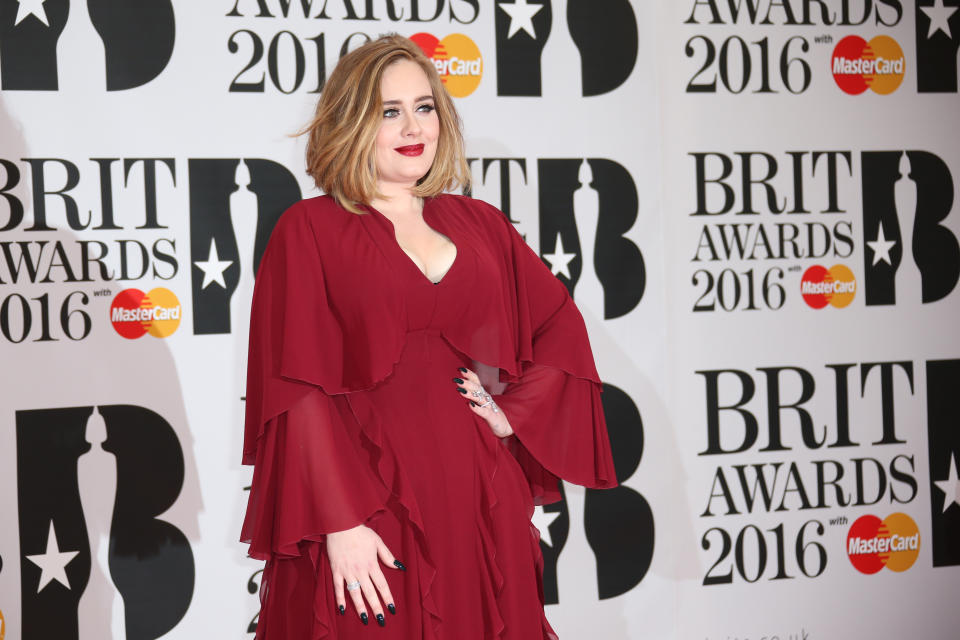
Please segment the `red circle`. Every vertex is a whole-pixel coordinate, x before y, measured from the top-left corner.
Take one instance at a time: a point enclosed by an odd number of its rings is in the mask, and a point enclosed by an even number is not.
[[[145,293],[137,289],[131,288],[122,291],[116,295],[111,305],[110,312],[111,323],[119,335],[129,339],[138,339],[147,332],[149,324],[138,320],[130,320],[124,319],[123,314],[140,308],[145,297]]]
[[[838,57],[852,62],[862,60],[868,44],[862,37],[851,35],[840,40],[834,49],[831,59],[831,70],[836,83],[845,92],[852,95],[857,95],[864,92],[869,87],[863,73],[839,73],[835,71]]]
[[[433,58],[440,40],[431,34],[423,32],[411,35],[409,39],[420,47],[428,58]]]
[[[860,572],[866,574],[873,574],[879,572],[886,563],[886,558],[875,552],[869,553],[851,553],[851,541],[857,539],[868,541],[876,540],[883,523],[878,517],[871,515],[864,515],[859,518],[851,525],[847,539],[847,551],[850,562]]]
[[[805,284],[816,285],[820,285],[828,278],[829,274],[828,270],[822,266],[818,265],[814,265],[806,270],[801,279],[801,293],[804,300],[809,306],[815,309],[819,309],[823,308],[828,304],[829,300],[828,296],[824,293],[815,293],[804,291]]]

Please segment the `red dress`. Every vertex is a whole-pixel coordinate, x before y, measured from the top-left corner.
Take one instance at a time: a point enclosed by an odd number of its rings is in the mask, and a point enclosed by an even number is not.
[[[375,638],[401,640],[526,640],[556,637],[543,614],[539,534],[529,521],[534,505],[558,500],[558,477],[593,488],[616,485],[600,397],[600,385],[582,319],[571,298],[501,212],[482,201],[447,194],[424,202],[425,223],[454,241],[457,258],[438,285],[429,281],[397,244],[391,222],[376,210],[357,216],[325,196],[299,202],[284,214],[274,230],[258,272],[251,320],[244,463],[256,465],[242,536],[252,557],[265,560],[257,638],[279,640]],[[323,536],[363,523],[375,530],[408,571],[382,567],[398,608],[384,628],[362,625],[348,596],[346,616],[338,616]],[[468,407],[452,381],[461,366],[475,370],[490,393],[507,383],[504,394],[495,396],[516,434],[502,441]]]

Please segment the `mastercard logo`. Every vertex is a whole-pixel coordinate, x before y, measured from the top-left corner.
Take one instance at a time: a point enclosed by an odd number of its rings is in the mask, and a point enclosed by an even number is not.
[[[876,36],[868,42],[859,36],[851,35],[840,40],[833,51],[832,60],[832,72],[836,83],[845,92],[855,96],[869,89],[876,93],[885,95],[894,92],[902,83],[905,70],[905,61],[903,52],[896,40],[886,35]]]
[[[472,39],[462,34],[450,34],[441,40],[428,33],[417,33],[410,37],[423,51],[426,56],[433,62],[441,79],[450,95],[456,97],[466,97],[473,93],[479,85],[483,74],[483,63],[480,51]]]
[[[801,293],[805,302],[812,308],[819,309],[829,304],[837,308],[847,307],[852,301],[855,295],[857,286],[856,280],[850,269],[839,263],[828,270],[822,266],[816,265],[808,268],[801,278]]]
[[[116,332],[127,339],[137,339],[148,333],[156,338],[164,338],[173,334],[180,325],[182,310],[181,304],[174,293],[164,288],[154,288],[147,294],[137,289],[126,289],[117,294],[110,307],[110,320]]]
[[[878,572],[884,567],[896,572],[903,572],[913,566],[919,554],[920,538],[917,525],[911,517],[902,513],[893,513],[884,520],[872,515],[861,516],[851,525],[847,538],[847,553],[851,563],[859,572],[866,574],[873,574]]]

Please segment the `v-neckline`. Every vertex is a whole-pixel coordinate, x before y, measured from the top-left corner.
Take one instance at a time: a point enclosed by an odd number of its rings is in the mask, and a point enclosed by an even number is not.
[[[393,241],[392,244],[402,257],[419,276],[423,282],[438,286],[445,282],[459,261],[460,257],[460,247],[446,228],[441,230],[427,220],[428,206],[431,199],[425,198],[422,213],[423,219],[426,226],[436,233],[445,237],[454,245],[455,253],[454,260],[437,282],[432,281],[426,273],[418,267],[415,261],[401,246],[396,237],[396,228],[392,221],[376,208],[370,205],[365,205],[368,210],[383,219],[389,225],[387,230]]]

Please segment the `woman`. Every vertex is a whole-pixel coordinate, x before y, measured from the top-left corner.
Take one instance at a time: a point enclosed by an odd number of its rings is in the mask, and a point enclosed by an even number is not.
[[[554,278],[502,213],[486,203],[443,193],[469,181],[457,113],[431,62],[406,38],[388,35],[345,55],[329,78],[308,131],[307,170],[327,195],[302,201],[286,212],[276,226],[259,268],[251,321],[244,462],[256,466],[243,533],[252,557],[266,560],[257,637],[265,640],[375,637],[416,640],[556,638],[543,613],[539,535],[529,522],[534,505],[559,500],[558,476],[593,488],[616,485],[600,398],[600,386],[581,317],[563,285]]]

